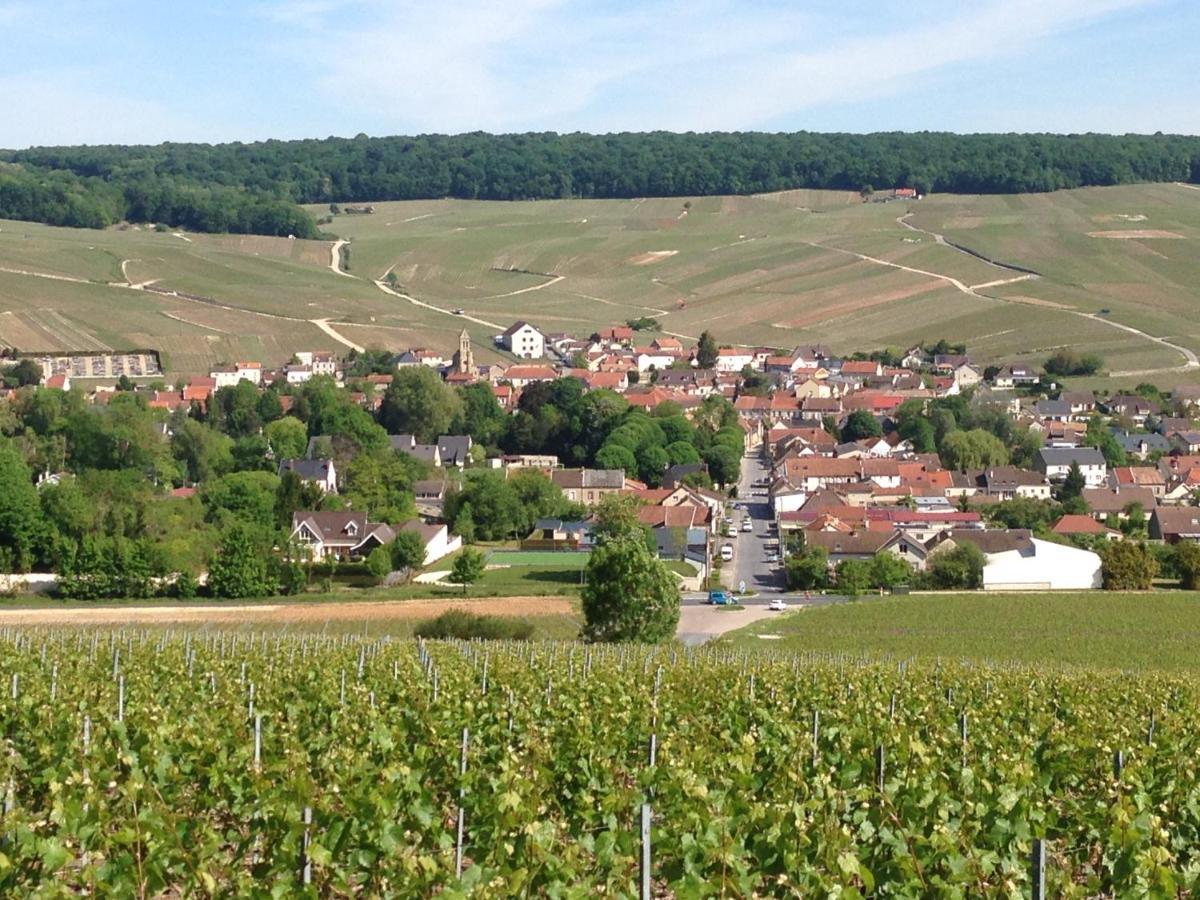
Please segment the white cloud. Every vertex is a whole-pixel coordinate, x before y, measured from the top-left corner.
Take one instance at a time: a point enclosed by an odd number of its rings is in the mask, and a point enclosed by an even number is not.
[[[987,0],[940,19],[917,5],[902,28],[886,20],[851,32],[849,19],[832,20],[742,1],[647,2],[627,12],[568,0],[517,0],[502,4],[470,0],[439,5],[360,1],[322,10],[338,0],[310,0],[305,29],[321,34],[319,40],[300,37],[306,58],[324,58],[328,71],[317,79],[318,90],[364,118],[385,123],[393,130],[644,129],[704,130],[760,127],[786,114],[827,105],[889,96],[911,80],[952,67],[1022,54],[1036,43],[1152,0]]]

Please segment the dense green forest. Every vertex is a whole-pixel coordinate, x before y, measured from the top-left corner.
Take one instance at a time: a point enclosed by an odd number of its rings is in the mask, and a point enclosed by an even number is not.
[[[317,224],[293,204],[453,197],[496,200],[742,194],[797,188],[855,189],[908,186],[927,191],[970,193],[1017,193],[1135,182],[1200,181],[1200,137],[1164,135],[1101,135],[898,133],[855,134],[677,133],[658,132],[603,135],[546,133],[329,139],[254,143],[35,148],[0,153],[0,216],[98,228],[120,220],[151,221],[200,230],[314,236]]]

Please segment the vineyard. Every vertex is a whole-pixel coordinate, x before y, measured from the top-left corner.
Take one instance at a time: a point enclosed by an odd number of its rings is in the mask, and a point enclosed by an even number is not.
[[[0,894],[7,896],[638,896],[642,871],[654,897],[1029,897],[1034,839],[1044,839],[1046,896],[1191,896],[1200,888],[1200,697],[1190,677],[895,662],[737,651],[544,643],[470,645],[274,634],[61,629],[0,632],[0,718],[6,745],[0,764]]]

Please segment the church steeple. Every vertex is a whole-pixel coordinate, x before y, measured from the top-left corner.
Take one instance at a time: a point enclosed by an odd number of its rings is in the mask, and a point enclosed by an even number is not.
[[[454,355],[453,362],[454,370],[460,374],[474,374],[475,369],[470,337],[465,327],[460,333],[458,349]]]

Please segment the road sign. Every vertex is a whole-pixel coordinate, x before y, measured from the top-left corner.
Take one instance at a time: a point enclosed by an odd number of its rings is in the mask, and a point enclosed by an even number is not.
[[[746,584],[744,580],[739,580],[739,593],[744,593],[746,589]]]

